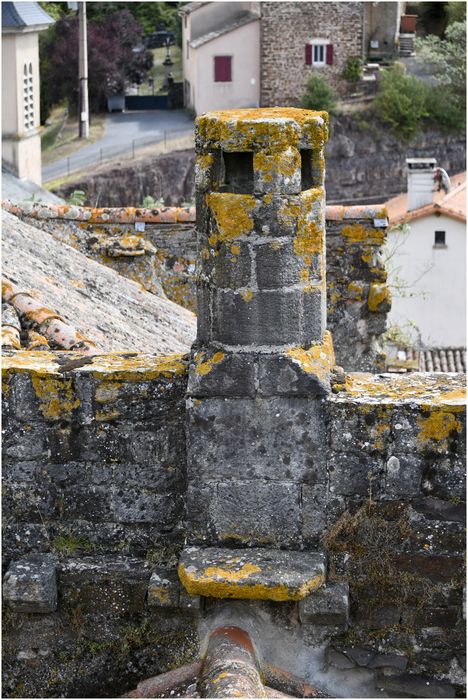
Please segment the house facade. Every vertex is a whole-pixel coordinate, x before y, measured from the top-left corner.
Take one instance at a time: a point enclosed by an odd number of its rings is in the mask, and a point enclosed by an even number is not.
[[[339,91],[347,85],[342,76],[349,57],[365,58],[372,46],[378,46],[379,56],[391,56],[395,51],[401,13],[404,9],[404,3],[396,2],[371,3],[363,2],[264,2],[191,2],[181,9],[183,40],[184,104],[198,114],[211,110],[249,107],[294,106],[299,104],[309,78],[315,74],[322,76]]]
[[[387,248],[387,266],[389,284],[392,289],[392,306],[389,316],[389,325],[398,327],[418,346],[433,348],[466,347],[466,173],[452,177],[450,191],[433,192],[434,162],[426,158],[426,190],[424,184],[424,172],[421,167],[416,178],[408,177],[408,194],[400,195],[387,203],[390,225]],[[411,159],[418,162],[424,159]]]
[[[40,118],[39,52],[38,43],[39,33],[55,21],[35,2],[2,2],[2,161],[9,170],[20,179],[27,179],[37,184],[41,185],[41,145],[39,132]]]

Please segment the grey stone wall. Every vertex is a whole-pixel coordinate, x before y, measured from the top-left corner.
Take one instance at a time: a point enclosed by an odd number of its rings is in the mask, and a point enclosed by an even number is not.
[[[344,87],[344,81],[341,76],[349,56],[361,56],[363,37],[363,3],[359,2],[328,3],[324,2],[261,2],[261,75],[260,98],[261,106],[287,106],[299,104],[308,79],[312,75],[318,75],[339,89]],[[333,46],[333,64],[317,67],[305,65],[305,45],[313,38],[326,38]]]

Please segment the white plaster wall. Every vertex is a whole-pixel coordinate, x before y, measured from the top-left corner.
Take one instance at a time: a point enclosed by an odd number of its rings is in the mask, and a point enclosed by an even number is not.
[[[196,54],[195,60],[197,64],[196,71],[195,102],[193,106],[198,115],[206,111],[252,107],[258,107],[260,95],[260,20],[252,22],[207,43],[196,49],[191,49],[192,54]],[[232,81],[228,83],[214,82],[214,59],[216,55],[232,55]]]
[[[427,346],[445,347],[466,345],[466,224],[442,215],[438,217],[430,216],[411,222],[410,233],[406,235],[400,232],[389,232],[387,250],[391,256],[387,262],[388,280],[392,290],[392,308],[389,315],[389,325],[397,325],[403,328],[409,322],[416,324],[421,334],[422,343]],[[436,230],[446,230],[446,248],[435,248],[434,243]],[[410,286],[404,292],[398,289],[399,284],[397,278]]]

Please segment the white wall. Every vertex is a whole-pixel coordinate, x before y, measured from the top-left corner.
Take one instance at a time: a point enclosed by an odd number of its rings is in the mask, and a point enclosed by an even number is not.
[[[389,325],[398,325],[406,331],[405,325],[409,322],[416,324],[421,334],[422,343],[429,347],[460,347],[466,345],[466,224],[443,215],[436,217],[432,215],[411,222],[409,234],[394,231],[388,233],[387,254],[391,256],[386,262],[393,297],[392,306],[389,316]],[[446,230],[446,248],[434,248],[435,230]],[[408,285],[408,289],[401,289],[401,282]]]
[[[255,107],[259,107],[260,89],[260,21],[256,20],[205,44],[196,49],[190,49],[196,63],[196,68],[192,70],[192,75],[196,74],[195,81],[195,102],[192,106],[198,115],[207,111],[216,110]],[[214,59],[216,55],[232,55],[232,83],[214,82]]]

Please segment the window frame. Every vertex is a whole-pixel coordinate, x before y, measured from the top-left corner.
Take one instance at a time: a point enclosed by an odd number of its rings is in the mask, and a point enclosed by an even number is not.
[[[326,65],[326,54],[327,48],[326,48],[328,44],[321,44],[317,43],[312,45],[312,65],[317,67],[321,67]],[[321,50],[323,58],[321,60],[316,59],[316,51]]]
[[[213,56],[213,83],[231,84],[233,81],[233,55],[223,54],[217,54]],[[216,69],[216,59],[220,59],[218,58],[229,59],[229,73],[230,77],[229,80],[217,80],[216,77],[217,72]]]
[[[447,248],[446,235],[446,230],[435,230],[434,233],[434,239],[433,248],[441,249],[445,249]],[[437,234],[443,234],[443,242],[439,241],[437,241]]]

